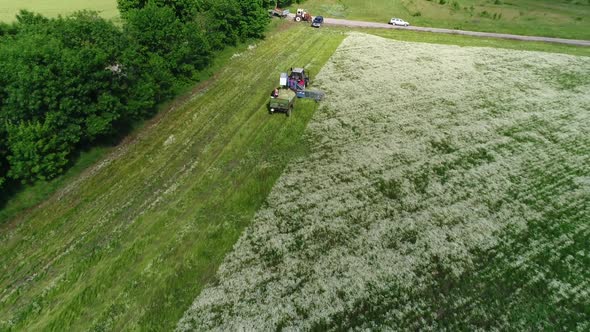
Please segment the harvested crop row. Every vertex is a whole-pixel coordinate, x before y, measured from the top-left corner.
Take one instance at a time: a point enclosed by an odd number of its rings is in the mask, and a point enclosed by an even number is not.
[[[310,155],[292,163],[279,180],[253,225],[245,232],[218,272],[218,282],[202,292],[178,324],[178,329],[215,330],[266,330],[288,328],[311,330],[367,329],[379,326],[394,329],[451,329],[547,327],[584,328],[590,319],[588,293],[590,289],[590,251],[587,244],[590,197],[590,140],[586,132],[590,125],[590,58],[540,53],[398,42],[356,33],[349,36],[321,72],[317,81],[329,96],[308,127],[307,139],[312,147]]]

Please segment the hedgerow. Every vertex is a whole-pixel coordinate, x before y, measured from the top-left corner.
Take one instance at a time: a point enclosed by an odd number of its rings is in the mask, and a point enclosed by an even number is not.
[[[293,162],[278,181],[252,226],[244,233],[219,270],[216,283],[204,290],[178,324],[177,330],[402,330],[553,329],[585,329],[589,320],[590,256],[587,242],[590,198],[590,142],[586,131],[590,123],[590,81],[590,58],[554,54],[399,42],[354,33],[346,39],[315,80],[328,97],[308,127],[306,137],[311,150],[309,157]],[[552,77],[558,72],[577,79],[566,85]]]

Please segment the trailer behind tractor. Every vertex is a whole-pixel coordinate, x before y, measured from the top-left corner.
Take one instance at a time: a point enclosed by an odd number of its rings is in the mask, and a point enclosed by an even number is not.
[[[269,103],[269,113],[281,112],[286,113],[287,116],[290,116],[294,108],[295,100],[298,98],[303,98],[312,99],[318,102],[323,99],[325,95],[322,91],[316,90],[307,90],[307,87],[310,83],[310,77],[307,71],[303,68],[291,68],[289,73],[280,73],[279,87],[272,91]]]
[[[269,107],[269,113],[272,114],[276,112],[284,112],[288,116],[290,116],[292,112],[296,98],[296,93],[290,89],[286,87],[281,87],[278,91],[278,95],[274,95],[274,90],[271,96]]]
[[[286,18],[290,13],[291,12],[287,9],[283,9],[276,7],[273,9],[269,10],[269,14],[271,17],[275,17]]]

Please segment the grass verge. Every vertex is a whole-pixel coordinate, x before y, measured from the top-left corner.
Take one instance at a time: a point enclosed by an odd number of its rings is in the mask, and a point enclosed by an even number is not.
[[[537,51],[567,54],[581,56],[590,56],[590,47],[577,46],[571,45],[537,42],[519,41],[493,38],[477,37],[458,35],[441,34],[412,31],[398,30],[361,28],[355,30],[357,31],[396,40],[405,41],[464,46],[487,47],[521,50],[532,51]]]
[[[314,15],[322,15],[329,17],[387,23],[393,17],[400,17],[414,25],[433,27],[480,31],[567,38],[590,40],[590,3],[583,0],[576,1],[562,0],[403,0],[396,1],[384,0],[363,1],[359,0],[308,0],[303,4],[295,5],[290,8],[302,7],[307,9]]]

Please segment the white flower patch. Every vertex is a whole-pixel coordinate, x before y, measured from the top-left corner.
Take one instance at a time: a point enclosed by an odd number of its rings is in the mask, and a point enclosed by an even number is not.
[[[590,127],[590,81],[590,58],[530,52],[399,42],[354,32],[345,40],[314,81],[327,95],[305,132],[312,150],[306,158],[293,161],[278,181],[262,209],[218,270],[218,282],[203,290],[178,324],[178,330],[267,330],[400,329],[441,329],[425,295],[442,279],[456,280],[476,267],[477,253],[508,245],[501,237],[509,231],[518,234],[526,232],[531,222],[542,217],[543,191],[526,191],[545,169],[557,170],[565,180],[578,185],[576,193],[561,193],[559,186],[547,186],[551,199],[567,207],[573,194],[578,202],[589,195],[588,174],[580,175],[589,160],[579,151],[588,151],[584,139]],[[572,244],[569,238],[533,242],[536,246],[516,260],[505,263],[515,269],[527,269],[534,256]],[[587,283],[584,287],[553,279],[549,284],[556,303],[575,293],[588,292]],[[460,306],[481,301],[473,298],[461,298],[454,304]],[[531,273],[532,282],[546,280],[544,272]],[[483,306],[472,308],[474,315],[488,316]],[[585,252],[566,257],[571,267]],[[564,67],[569,70],[566,78],[557,75]],[[497,317],[498,325],[506,324],[507,317]]]
[[[174,135],[170,135],[166,140],[163,145],[165,146],[163,147],[166,147],[172,144],[176,141],[176,137]]]

